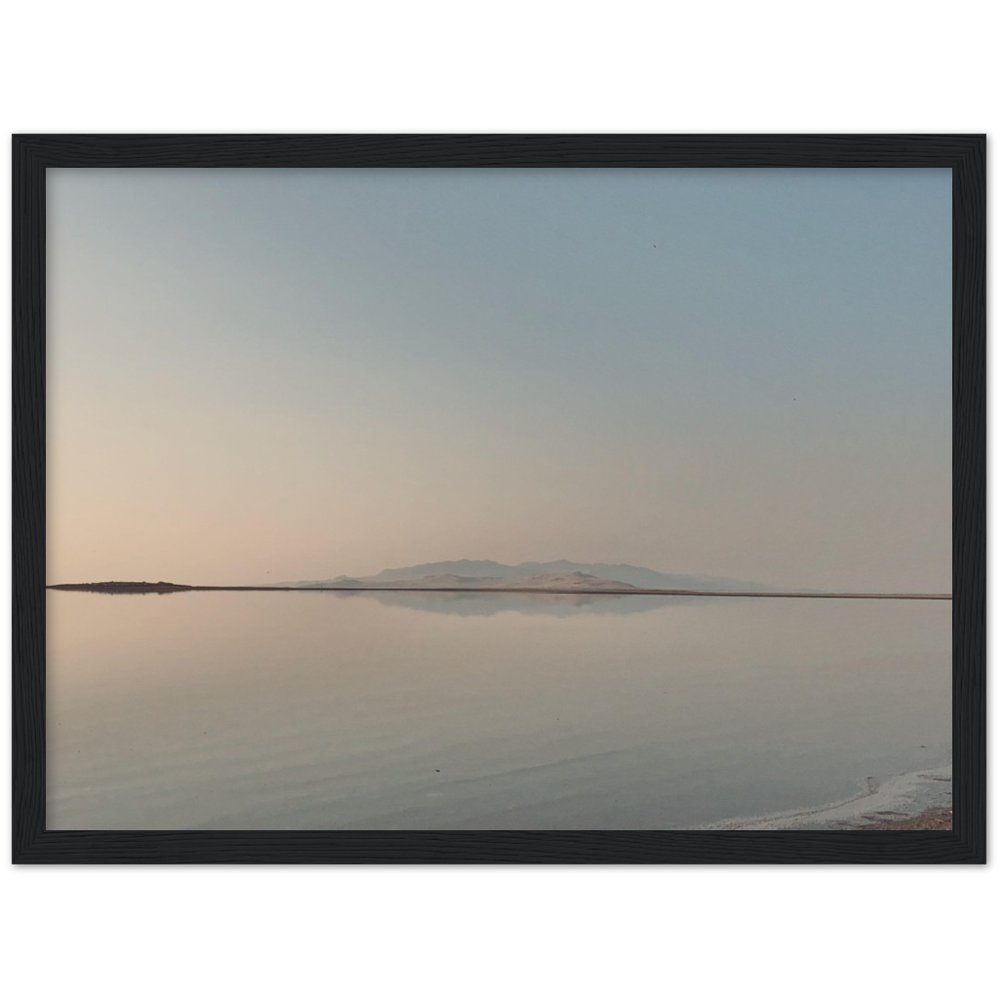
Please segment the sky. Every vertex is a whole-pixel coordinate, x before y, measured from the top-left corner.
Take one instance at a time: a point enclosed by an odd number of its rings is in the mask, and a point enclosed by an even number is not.
[[[625,562],[668,572],[727,576],[774,585],[831,589],[951,592],[951,176],[944,169],[77,169],[48,169],[48,582],[118,579],[233,585],[373,574],[385,567],[452,559]]]

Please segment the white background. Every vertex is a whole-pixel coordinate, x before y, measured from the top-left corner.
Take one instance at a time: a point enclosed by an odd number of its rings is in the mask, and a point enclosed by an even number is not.
[[[21,869],[38,880],[9,881],[3,910],[6,996],[90,1000],[341,997],[503,1000],[759,997],[774,998],[912,1000],[981,996],[990,981],[987,932],[997,909],[986,896],[987,883],[908,877],[904,868],[878,878],[839,877],[838,869],[826,869],[826,878],[795,877],[795,869],[761,869],[752,877],[684,877],[665,868],[638,878],[600,878],[597,870],[557,868],[562,877],[462,877],[462,869],[401,869],[392,877],[282,878],[284,869],[271,869],[275,878],[208,877],[193,869],[164,870],[162,878],[135,878],[119,868],[119,878],[44,878],[44,870]],[[938,875],[982,875],[982,869],[938,869]]]
[[[996,76],[988,50],[995,42],[996,5],[977,0],[930,3],[926,0],[842,0],[836,4],[795,0],[629,1],[599,4],[589,0],[513,0],[473,3],[463,0],[262,3],[258,0],[175,0],[171,3],[116,0],[20,2],[6,9],[2,98],[8,121],[22,122],[320,123],[341,122],[687,122],[894,123],[932,122],[947,125],[950,119],[990,119],[996,104]]]

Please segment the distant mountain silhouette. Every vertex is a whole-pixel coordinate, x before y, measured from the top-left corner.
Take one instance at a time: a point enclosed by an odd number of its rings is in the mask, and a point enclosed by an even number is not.
[[[333,583],[310,583],[301,585],[301,589],[313,589],[325,586],[368,588],[372,587],[410,589],[419,588],[435,589],[474,588],[478,590],[512,588],[521,588],[545,590],[578,590],[587,592],[604,591],[626,591],[636,589],[634,585],[578,572],[569,573],[508,577],[491,576],[487,577],[461,576],[453,574],[429,575],[414,578],[386,580],[371,578],[361,580],[348,578],[340,579]]]
[[[508,565],[489,560],[457,560],[386,569],[370,577],[353,577],[343,576],[322,580],[298,581],[289,585],[307,588],[322,586],[442,586],[472,586],[479,587],[516,586],[593,589],[603,589],[616,584],[640,588],[680,590],[765,592],[773,589],[767,585],[729,578],[687,574],[669,574],[626,564],[585,564],[564,560],[549,562],[526,562],[516,565]]]

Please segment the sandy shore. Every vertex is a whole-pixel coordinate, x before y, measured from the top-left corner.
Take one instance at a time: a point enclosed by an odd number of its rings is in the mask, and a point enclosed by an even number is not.
[[[939,767],[890,776],[881,780],[871,777],[865,779],[856,795],[842,801],[805,809],[764,816],[736,818],[708,825],[704,829],[745,830],[780,830],[947,829],[951,829],[951,793],[952,767],[948,764]]]
[[[873,817],[874,822],[867,822],[853,827],[853,829],[868,830],[953,830],[952,808],[936,808],[926,810],[916,816],[890,820]]]

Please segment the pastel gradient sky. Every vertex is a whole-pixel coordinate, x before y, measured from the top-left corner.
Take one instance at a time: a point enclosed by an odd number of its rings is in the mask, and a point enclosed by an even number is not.
[[[149,170],[48,170],[48,366],[49,582],[134,579],[241,584],[373,573],[387,566],[457,558],[629,562],[667,572],[718,574],[779,585],[856,590],[951,591],[951,177],[947,170],[564,170]]]

